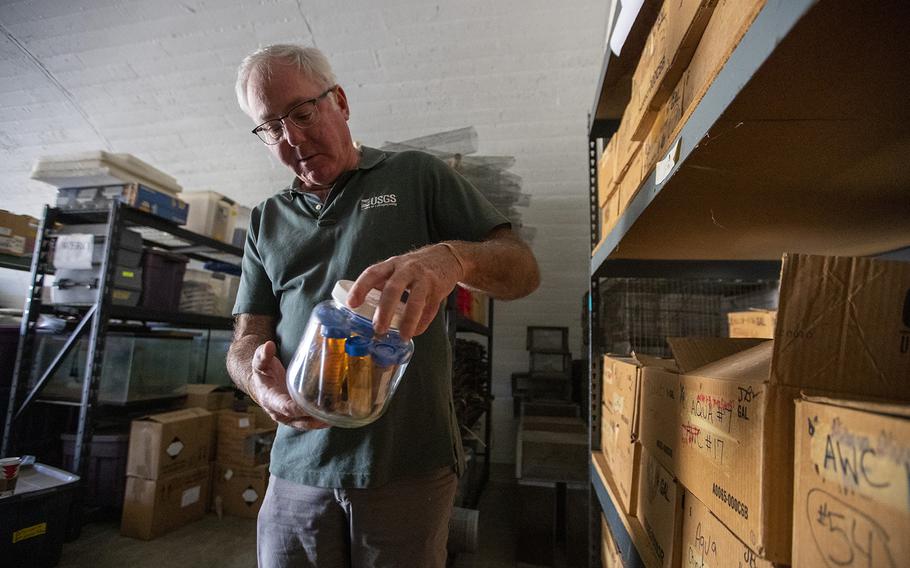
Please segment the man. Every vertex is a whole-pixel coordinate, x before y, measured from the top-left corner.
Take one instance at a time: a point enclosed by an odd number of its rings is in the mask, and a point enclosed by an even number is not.
[[[503,300],[530,294],[539,284],[538,268],[530,249],[512,233],[507,222],[474,188],[439,160],[419,152],[390,153],[354,145],[347,123],[351,112],[344,90],[338,86],[326,58],[314,48],[275,44],[251,54],[239,66],[237,100],[256,125],[253,131],[296,177],[290,187],[262,202],[252,213],[235,311],[237,328],[227,359],[233,381],[280,423],[271,458],[269,487],[257,522],[259,566],[444,567],[448,523],[457,479],[462,467],[461,448],[451,396],[451,355],[439,306],[458,282]],[[415,338],[415,354],[384,417],[358,429],[331,428],[306,414],[289,398],[284,371],[300,339],[313,305],[328,298],[337,279],[356,279],[347,303],[357,308],[372,288],[382,291],[373,326],[379,334],[389,328],[394,307],[407,290],[407,305],[398,327],[403,338]]]

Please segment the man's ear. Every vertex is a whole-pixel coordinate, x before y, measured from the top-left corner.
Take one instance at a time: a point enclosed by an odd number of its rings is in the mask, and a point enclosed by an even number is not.
[[[334,94],[335,100],[338,107],[341,111],[346,121],[350,119],[350,109],[346,95],[342,87],[340,85],[336,87]]]

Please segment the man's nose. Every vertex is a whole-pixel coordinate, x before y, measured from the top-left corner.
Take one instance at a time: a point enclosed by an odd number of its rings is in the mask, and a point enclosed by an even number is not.
[[[289,120],[282,121],[284,132],[284,136],[290,146],[295,147],[299,146],[306,140],[305,129],[298,126]]]

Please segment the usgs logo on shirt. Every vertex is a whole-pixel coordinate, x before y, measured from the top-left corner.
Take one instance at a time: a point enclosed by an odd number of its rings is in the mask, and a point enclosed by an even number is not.
[[[361,199],[361,210],[365,210],[380,207],[397,206],[397,198],[396,194],[384,194]]]

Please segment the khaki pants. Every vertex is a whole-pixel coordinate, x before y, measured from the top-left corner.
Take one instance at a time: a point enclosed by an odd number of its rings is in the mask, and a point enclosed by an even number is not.
[[[451,468],[447,467],[421,476],[395,481],[381,487],[364,489],[327,489],[301,485],[272,476],[258,517],[257,532],[257,553],[259,568],[397,568],[401,567],[444,568],[446,563],[446,544],[457,479]]]

